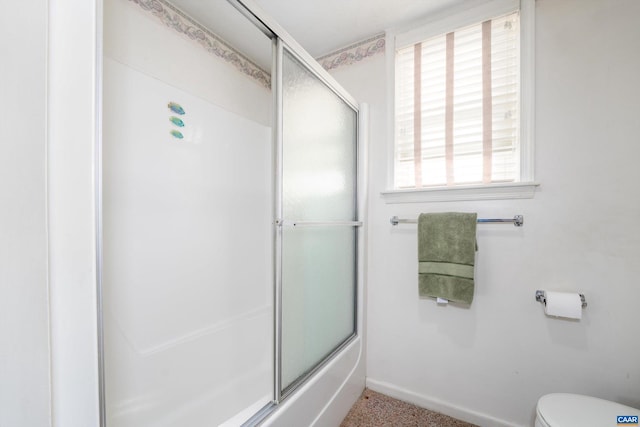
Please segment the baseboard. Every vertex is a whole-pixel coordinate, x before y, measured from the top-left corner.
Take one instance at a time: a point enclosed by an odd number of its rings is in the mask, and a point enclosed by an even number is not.
[[[461,407],[434,397],[421,394],[402,388],[392,384],[370,378],[366,378],[366,384],[367,388],[394,398],[411,403],[420,407],[441,413],[482,427],[522,427],[497,418]]]

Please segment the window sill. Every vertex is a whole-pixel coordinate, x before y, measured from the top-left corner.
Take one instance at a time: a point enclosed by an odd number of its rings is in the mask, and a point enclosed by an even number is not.
[[[486,200],[525,199],[534,198],[536,188],[540,184],[533,182],[527,182],[523,183],[515,183],[450,187],[430,188],[398,190],[389,190],[380,193],[387,204],[404,203],[438,202],[453,201]]]

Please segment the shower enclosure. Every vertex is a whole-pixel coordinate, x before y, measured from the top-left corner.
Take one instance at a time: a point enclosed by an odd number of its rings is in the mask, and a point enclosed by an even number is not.
[[[283,425],[310,425],[332,417],[328,412],[340,393],[354,394],[363,384],[359,330],[361,321],[362,258],[363,163],[359,133],[360,112],[357,103],[271,19],[248,1],[142,0],[104,0],[103,115],[100,195],[101,251],[100,255],[102,424],[110,427],[141,426]]]

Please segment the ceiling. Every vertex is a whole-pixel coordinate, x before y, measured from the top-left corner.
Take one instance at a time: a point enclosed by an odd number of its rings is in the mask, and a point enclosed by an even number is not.
[[[299,43],[314,57],[318,57],[367,38],[390,28],[396,27],[427,16],[443,9],[469,1],[470,0],[254,0],[263,10],[277,21]]]

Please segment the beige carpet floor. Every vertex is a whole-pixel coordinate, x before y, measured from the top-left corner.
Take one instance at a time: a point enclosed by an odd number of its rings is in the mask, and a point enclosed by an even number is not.
[[[474,425],[464,422],[442,414],[421,408],[412,404],[395,399],[365,388],[363,393],[342,422],[340,427],[474,427]]]

